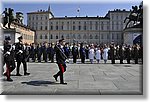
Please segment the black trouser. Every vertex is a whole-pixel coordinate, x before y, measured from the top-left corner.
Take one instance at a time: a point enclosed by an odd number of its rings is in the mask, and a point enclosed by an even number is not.
[[[127,64],[130,64],[130,58],[127,58]]]
[[[77,56],[74,55],[73,58],[73,63],[76,63],[77,59]]]
[[[81,57],[81,62],[84,63],[85,63],[85,57]]]
[[[54,54],[52,54],[51,57],[51,61],[53,64],[54,60]]]
[[[23,63],[24,73],[27,73],[27,64],[25,60],[21,60],[23,61],[17,61],[17,69],[16,70],[18,75],[20,71],[20,67],[21,63]]]
[[[42,54],[38,53],[38,62],[41,62],[41,55]]]
[[[135,64],[138,64],[138,58],[133,59],[135,60]]]
[[[120,60],[120,64],[123,64],[123,57],[121,57]]]
[[[55,75],[56,77],[60,76],[60,83],[64,83],[63,74],[66,70],[66,65],[64,64],[58,64],[59,69],[60,71]]]

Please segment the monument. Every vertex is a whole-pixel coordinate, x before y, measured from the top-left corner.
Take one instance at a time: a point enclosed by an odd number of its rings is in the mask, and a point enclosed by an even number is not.
[[[143,31],[143,2],[140,2],[142,3],[138,6],[132,6],[132,8],[131,12],[127,18],[126,16],[126,20],[125,18],[124,23],[126,23],[126,25],[123,31],[124,41],[124,43],[130,45],[137,44],[142,45],[143,41],[142,43]]]

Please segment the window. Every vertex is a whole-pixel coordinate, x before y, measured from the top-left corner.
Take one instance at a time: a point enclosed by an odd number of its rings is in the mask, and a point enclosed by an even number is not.
[[[104,39],[104,35],[102,33],[101,35],[101,39]]]
[[[58,36],[56,36],[56,39],[58,39]]]
[[[90,39],[93,39],[93,37],[94,36],[90,35]]]
[[[47,30],[47,26],[45,26],[45,30]]]
[[[114,34],[112,32],[112,39],[114,39]]]
[[[38,16],[36,16],[36,20],[38,20]]]
[[[84,27],[84,30],[86,30],[86,24]]]
[[[40,35],[40,39],[42,39],[42,35]]]
[[[42,30],[42,26],[41,25],[40,30]]]
[[[79,26],[79,30],[81,30],[81,26]]]
[[[46,34],[45,37],[46,40],[48,38]]]
[[[78,39],[81,39],[80,33],[78,36]]]
[[[53,30],[53,26],[51,26],[50,29]]]
[[[63,29],[63,24],[61,27],[62,31]]]
[[[62,34],[61,38],[64,39],[64,36]]]
[[[52,36],[51,34],[50,39],[53,39],[53,35]]]
[[[86,34],[84,34],[83,39],[86,39]]]
[[[29,15],[28,19],[31,20],[30,16]]]
[[[75,30],[75,26],[73,26],[73,30]]]
[[[101,25],[101,30],[105,30],[103,28],[103,25]]]
[[[56,30],[58,30],[58,26],[56,26]]]
[[[107,35],[107,39],[110,39],[110,35],[108,33]]]
[[[119,34],[115,34],[117,35],[117,39],[119,39]]]
[[[47,16],[45,18],[47,21]]]
[[[67,34],[66,39],[69,39],[69,34]]]
[[[97,36],[96,34],[95,39],[98,39],[98,35]]]
[[[76,37],[74,33],[73,35],[73,39],[76,39]]]

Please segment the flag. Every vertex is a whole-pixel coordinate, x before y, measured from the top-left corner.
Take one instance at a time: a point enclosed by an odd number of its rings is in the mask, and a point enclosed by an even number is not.
[[[78,7],[77,12],[80,12],[80,7]]]

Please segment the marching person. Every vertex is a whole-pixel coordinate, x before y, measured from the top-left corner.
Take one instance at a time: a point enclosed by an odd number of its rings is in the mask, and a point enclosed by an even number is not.
[[[89,51],[89,55],[90,63],[93,64],[94,56],[95,55],[94,46],[92,43]]]
[[[78,56],[78,49],[75,43],[74,42],[72,49],[73,61],[73,63],[76,63]]]
[[[127,48],[126,46],[126,54],[127,64],[130,64],[131,56],[131,48],[129,44]]]
[[[23,63],[24,73],[24,75],[29,75],[31,74],[27,72],[27,67],[26,58],[25,51],[22,40],[23,40],[22,36],[18,37],[19,42],[17,43],[16,44],[15,48],[16,56],[17,66],[16,73],[17,71],[16,76],[22,76],[20,73],[20,67],[21,63]]]
[[[99,46],[96,51],[96,56],[95,56],[98,64],[99,62],[100,64],[101,56],[101,51]]]
[[[60,77],[60,84],[68,84],[64,82],[63,74],[66,70],[66,66],[67,68],[66,63],[67,62],[65,62],[67,58],[67,57],[64,52],[64,49],[63,48],[65,44],[65,40],[64,39],[60,39],[59,42],[58,46],[57,43],[55,47],[56,56],[56,60],[59,68],[59,72],[53,76],[55,78],[56,82],[59,75]]]
[[[15,65],[14,55],[14,51],[12,50],[14,50],[11,44],[10,43],[11,40],[10,37],[6,37],[5,39],[4,48],[4,65],[6,62],[6,68],[7,66],[6,72],[3,74],[7,77],[7,81],[13,81],[10,77],[10,73],[14,70],[16,66]]]

